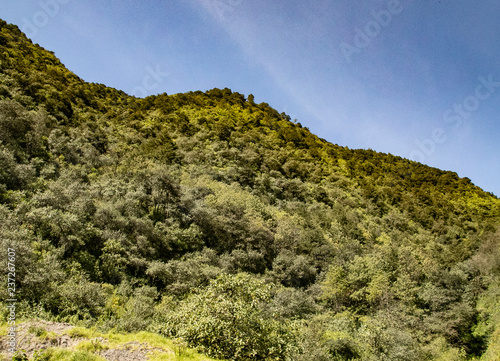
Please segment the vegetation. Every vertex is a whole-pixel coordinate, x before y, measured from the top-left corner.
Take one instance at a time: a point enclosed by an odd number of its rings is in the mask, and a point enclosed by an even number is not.
[[[147,355],[149,361],[215,361],[215,360],[186,347],[182,343],[171,340],[157,334],[145,331],[128,333],[112,332],[103,333],[93,329],[82,327],[75,327],[59,333],[47,332],[43,324],[35,327],[30,326],[28,332],[38,337],[31,340],[31,344],[39,345],[46,340],[47,333],[52,333],[54,341],[51,346],[44,349],[39,349],[31,353],[24,350],[18,350],[11,359],[17,361],[103,361],[107,359],[136,360],[142,355]],[[57,341],[67,337],[75,341],[75,345],[65,346],[59,345]],[[3,324],[0,328],[0,332],[5,331],[7,327]]]
[[[212,356],[238,360],[495,360],[500,358],[500,199],[474,186],[469,179],[388,154],[367,150],[353,150],[326,142],[265,103],[255,104],[253,99],[224,88],[171,95],[163,94],[140,99],[100,84],[86,83],[65,68],[53,54],[32,43],[13,25],[0,21],[0,252],[7,255],[7,248],[16,249],[18,317],[41,317],[123,332],[150,331],[173,337]],[[0,288],[0,299],[7,300],[6,288]]]

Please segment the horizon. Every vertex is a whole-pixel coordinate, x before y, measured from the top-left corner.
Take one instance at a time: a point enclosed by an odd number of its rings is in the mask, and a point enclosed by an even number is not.
[[[68,0],[42,0],[28,4],[17,2],[4,4],[1,18],[18,26],[35,43],[54,53],[68,69],[86,81],[100,83],[139,97],[163,93],[171,94],[225,87],[245,95],[253,94],[257,103],[264,102],[295,119],[326,141],[353,149],[370,149],[403,157],[466,177],[487,192],[500,196],[500,168],[498,157],[500,128],[497,119],[500,79],[496,56],[500,47],[496,40],[500,31],[495,15],[500,5],[486,0],[473,4],[456,4],[439,1],[425,5],[407,0],[376,1],[369,4],[359,1],[335,3],[329,0],[307,5],[296,1],[268,4],[262,1],[250,3],[244,0],[175,0],[167,3],[157,0],[147,4],[129,2],[103,3],[93,0],[83,4]]]

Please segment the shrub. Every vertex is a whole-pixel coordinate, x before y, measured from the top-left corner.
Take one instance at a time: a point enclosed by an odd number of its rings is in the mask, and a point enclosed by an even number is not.
[[[202,351],[213,357],[237,360],[261,360],[265,359],[284,360],[296,350],[296,339],[292,325],[285,322],[281,323],[270,317],[266,317],[262,310],[263,306],[271,301],[270,286],[258,279],[248,274],[241,273],[236,275],[230,275],[224,274],[212,281],[207,288],[200,290],[190,296],[175,309],[165,315],[160,330],[166,335],[181,338],[191,346],[199,347]]]

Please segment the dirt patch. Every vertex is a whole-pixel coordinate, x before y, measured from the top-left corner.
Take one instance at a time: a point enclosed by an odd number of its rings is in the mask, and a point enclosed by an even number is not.
[[[27,331],[31,328],[35,328],[39,327],[44,329],[48,332],[53,332],[59,334],[66,332],[70,329],[74,328],[74,326],[68,323],[59,323],[39,320],[37,321],[33,321],[19,325],[17,330],[23,330]]]
[[[25,350],[27,354],[31,356],[35,350],[44,349],[51,347],[70,347],[77,343],[77,340],[73,340],[67,335],[62,334],[73,327],[72,325],[64,323],[59,323],[44,321],[33,321],[18,325],[17,325],[16,330],[17,350]],[[0,337],[0,351],[5,354],[7,350],[7,337]]]
[[[148,355],[155,351],[162,353],[167,353],[164,349],[152,347],[144,343],[140,343],[136,341],[124,344],[121,348],[115,349],[110,349],[102,350],[99,354],[107,360],[112,361],[118,361],[122,360],[131,361],[144,361],[148,360]]]

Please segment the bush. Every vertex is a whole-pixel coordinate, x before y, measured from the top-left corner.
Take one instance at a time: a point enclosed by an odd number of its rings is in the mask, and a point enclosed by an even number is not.
[[[134,294],[127,302],[124,307],[124,311],[122,316],[118,321],[116,326],[118,330],[128,332],[145,330],[151,324],[154,313],[154,302],[157,295],[156,287],[143,286],[134,290]]]
[[[213,357],[237,360],[261,360],[265,359],[284,360],[296,350],[296,337],[291,324],[285,322],[281,323],[270,317],[266,317],[262,310],[263,306],[271,302],[271,293],[270,286],[248,274],[241,273],[236,275],[228,275],[224,274],[211,282],[208,287],[192,295],[163,317],[163,323],[160,327],[161,332],[169,336],[181,338],[191,346],[198,347],[204,352]]]
[[[58,313],[59,317],[64,320],[74,321],[79,320],[95,320],[104,312],[104,308],[108,291],[106,287],[83,279],[78,281],[74,280],[70,280],[65,284],[60,286],[60,297]]]
[[[319,307],[315,302],[313,297],[305,291],[300,289],[288,288],[281,288],[275,295],[272,302],[270,304],[268,311],[273,313],[273,317],[279,316],[283,318],[294,319],[306,319],[321,309]]]
[[[306,287],[315,281],[316,273],[316,269],[306,257],[302,255],[297,255],[284,249],[276,258],[273,263],[273,269],[269,273],[275,282],[279,282],[285,286],[299,288]]]

